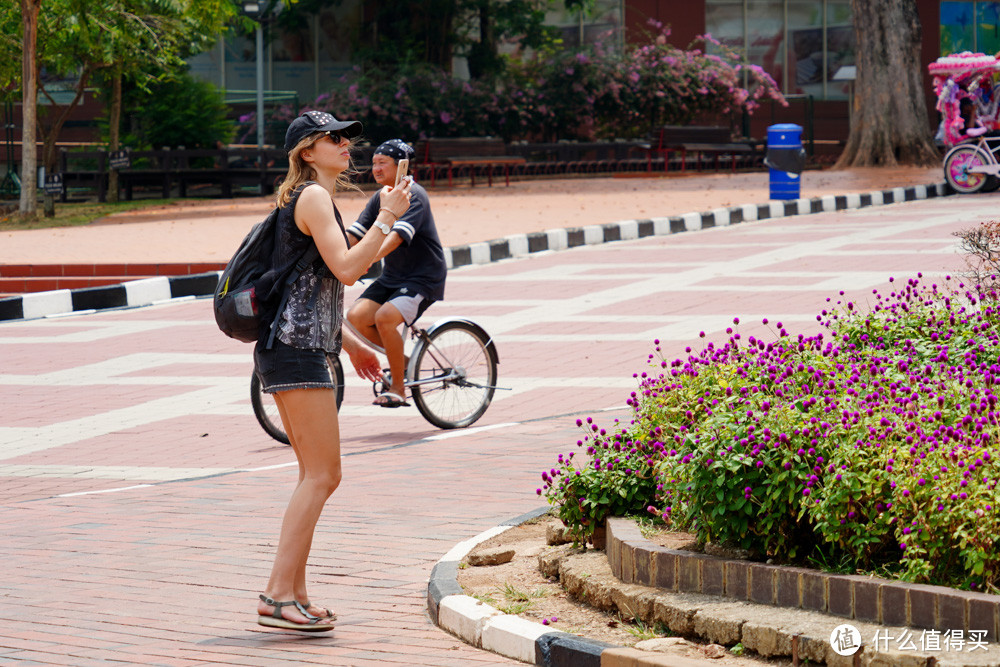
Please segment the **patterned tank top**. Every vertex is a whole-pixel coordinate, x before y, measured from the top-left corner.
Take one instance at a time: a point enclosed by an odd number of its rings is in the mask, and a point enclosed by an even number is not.
[[[288,302],[280,318],[277,338],[289,346],[302,349],[321,349],[329,353],[337,354],[341,351],[342,337],[341,330],[344,313],[344,285],[329,271],[321,257],[299,275],[290,289]],[[294,209],[305,183],[295,194],[291,203],[280,211],[277,226],[276,262],[281,265],[301,255],[315,241],[296,226],[294,219]],[[335,217],[342,233],[347,238],[340,213],[334,205]]]

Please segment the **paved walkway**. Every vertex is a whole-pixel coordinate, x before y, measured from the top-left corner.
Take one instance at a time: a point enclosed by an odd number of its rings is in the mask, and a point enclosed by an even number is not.
[[[673,216],[749,203],[768,202],[768,173],[760,171],[734,174],[694,173],[649,178],[639,174],[617,177],[515,180],[510,187],[435,187],[430,190],[433,213],[444,246],[454,246],[557,228],[602,224],[623,220]],[[251,197],[229,200],[175,200],[172,205],[115,214],[89,226],[0,232],[0,264],[128,264],[205,262],[226,263],[251,225],[263,219],[274,204],[274,197]],[[944,181],[941,168],[898,167],[805,172],[800,196],[808,198],[931,184]],[[370,193],[342,192],[336,199],[346,221],[354,220],[361,211]]]
[[[485,416],[471,431],[441,432],[425,423],[414,408],[391,411],[370,407],[370,389],[349,372],[342,418],[344,478],[318,528],[310,576],[313,599],[338,610],[341,622],[330,636],[302,637],[264,631],[255,624],[255,599],[268,574],[280,517],[295,478],[294,456],[259,430],[247,400],[251,350],[217,332],[205,300],[63,318],[0,324],[0,525],[6,554],[0,610],[0,663],[90,665],[110,661],[149,665],[507,665],[515,662],[469,647],[430,624],[425,613],[426,583],[433,563],[458,542],[542,504],[534,489],[557,455],[576,448],[576,416],[596,415],[603,424],[626,414],[622,407],[657,338],[669,359],[699,344],[699,331],[716,341],[738,315],[741,333],[767,336],[763,316],[793,332],[816,330],[815,314],[840,290],[862,301],[891,277],[956,272],[963,265],[952,233],[989,217],[995,196],[948,198],[742,224],[738,226],[581,248],[452,271],[446,301],[433,307],[429,319],[461,314],[479,322],[497,338],[504,387]]]

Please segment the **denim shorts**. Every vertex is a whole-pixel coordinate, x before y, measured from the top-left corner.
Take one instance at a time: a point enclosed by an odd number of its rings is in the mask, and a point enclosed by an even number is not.
[[[271,350],[265,349],[264,342],[258,342],[254,351],[255,372],[259,378],[264,394],[304,388],[336,388],[327,359],[327,353],[320,349],[303,349],[292,347],[275,338]]]

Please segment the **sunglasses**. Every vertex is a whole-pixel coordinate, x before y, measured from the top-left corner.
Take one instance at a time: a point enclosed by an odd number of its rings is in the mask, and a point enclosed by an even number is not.
[[[330,138],[334,143],[339,144],[346,140],[348,141],[351,139],[339,131],[330,130],[323,133]]]

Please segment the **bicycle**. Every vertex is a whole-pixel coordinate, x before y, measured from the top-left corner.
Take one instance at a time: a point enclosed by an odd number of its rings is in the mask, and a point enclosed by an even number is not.
[[[463,318],[446,318],[425,329],[409,325],[410,339],[415,341],[407,364],[405,386],[410,389],[413,401],[421,415],[434,426],[444,429],[468,427],[482,417],[491,402],[497,388],[498,353],[491,336],[478,324]],[[269,435],[287,445],[288,441],[272,398],[261,391],[259,380],[254,372],[251,379],[251,400],[258,422]],[[329,355],[328,359],[336,386],[338,411],[343,400],[344,388],[344,374],[338,355]],[[389,388],[390,380],[386,371],[382,380],[372,384],[376,396]],[[384,354],[383,349],[370,345],[378,352]]]
[[[958,144],[948,151],[944,159],[944,171],[947,182],[958,194],[971,194],[979,192],[991,192],[1000,188],[1000,163],[996,157],[1000,150],[1000,136],[988,136],[982,135],[975,143],[969,142]]]

